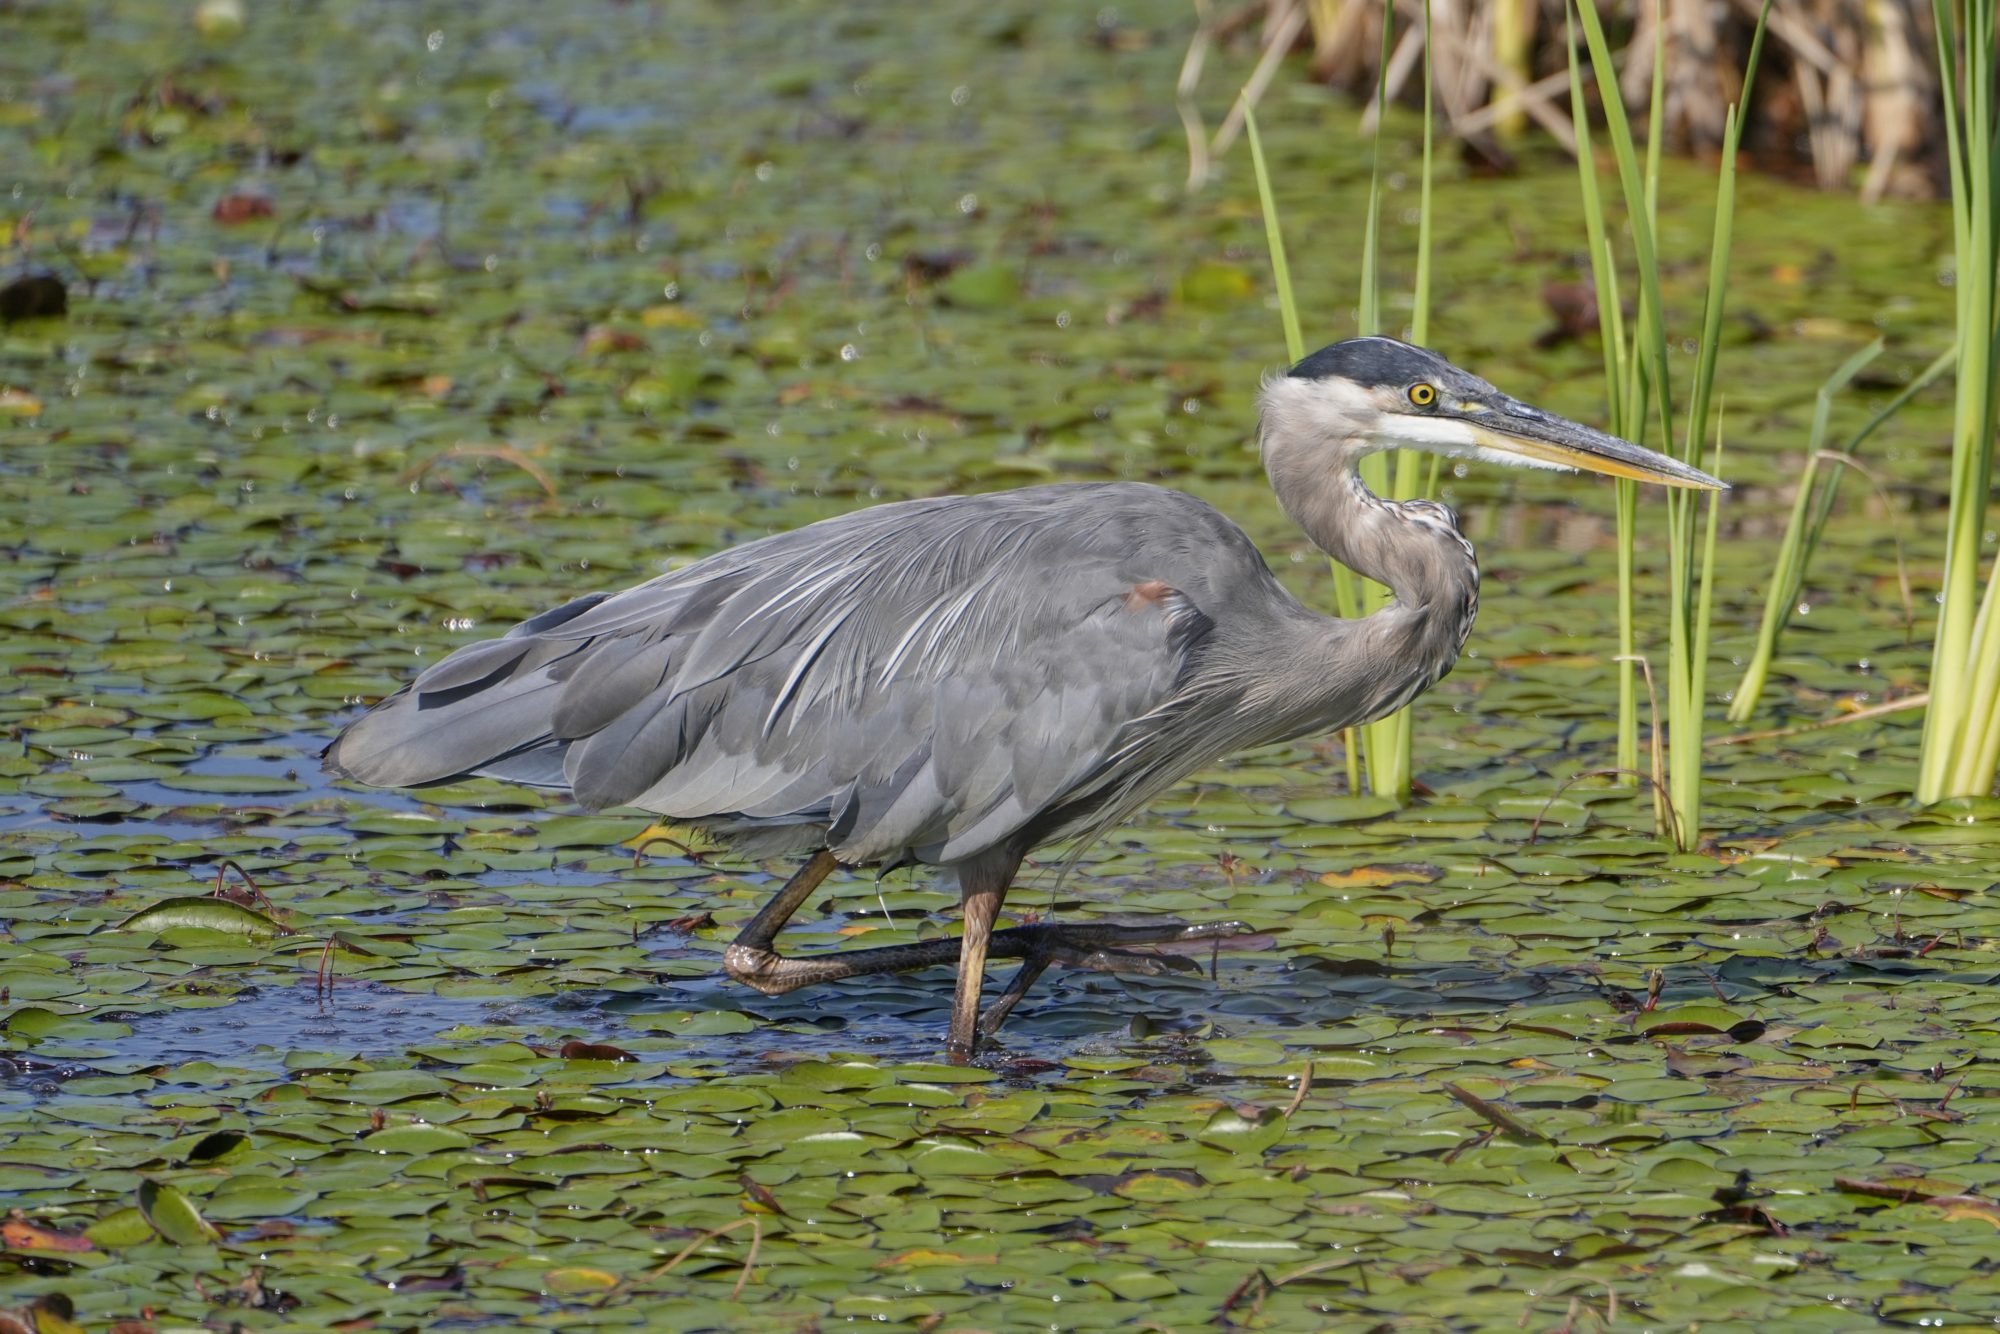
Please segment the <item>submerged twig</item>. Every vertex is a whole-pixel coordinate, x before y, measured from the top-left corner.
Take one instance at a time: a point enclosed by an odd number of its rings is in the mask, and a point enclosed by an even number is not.
[[[1492,1103],[1453,1083],[1446,1082],[1442,1087],[1450,1096],[1506,1133],[1544,1143],[1555,1143],[1551,1137],[1531,1127]]]
[[[604,1303],[666,1275],[701,1247],[747,1225],[752,1229],[752,1239],[741,1271],[731,1294],[732,1301],[739,1298],[747,1282],[761,1247],[762,1231],[760,1220],[754,1215],[748,1215],[709,1230],[696,1237],[664,1264],[643,1278],[619,1285],[607,1292]]]
[[[210,896],[236,902],[238,897],[228,892],[225,886],[225,873],[233,869],[247,887],[248,897],[252,903],[259,905],[267,912],[275,915],[276,909],[249,872],[232,859],[224,858],[217,863],[215,882]]]
[[[515,448],[505,445],[462,443],[450,447],[405,471],[399,479],[405,482],[419,482],[440,463],[448,460],[469,457],[493,458],[513,465],[532,477],[551,500],[558,498],[557,488],[547,472],[538,464]]]
[[[1894,1200],[1900,1203],[1957,1203],[1988,1207],[1993,1207],[1994,1201],[1961,1193],[1936,1192],[1923,1186],[1920,1179],[1907,1182],[1887,1181],[1875,1181],[1836,1175],[1833,1180],[1836,1188],[1853,1193]]]
[[[1293,1097],[1282,1113],[1283,1117],[1288,1121],[1292,1115],[1298,1111],[1306,1098],[1312,1086],[1315,1072],[1313,1063],[1309,1060],[1303,1069],[1298,1086]]]
[[[1670,812],[1674,809],[1670,798],[1663,787],[1653,775],[1638,770],[1610,767],[1583,771],[1563,781],[1549,797],[1531,825],[1528,844],[1532,845],[1537,841],[1540,829],[1553,805],[1569,787],[1585,778],[1598,777],[1631,776],[1644,782],[1653,783],[1660,799],[1665,801]],[[1678,828],[1678,819],[1676,815],[1674,825]]]

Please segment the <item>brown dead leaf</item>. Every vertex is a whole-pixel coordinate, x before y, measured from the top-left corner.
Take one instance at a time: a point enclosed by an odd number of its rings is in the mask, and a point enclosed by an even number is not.
[[[1565,654],[1528,653],[1495,658],[1495,665],[1504,669],[1513,669],[1529,666],[1548,666],[1566,668],[1592,668],[1604,665],[1604,660],[1600,655],[1584,654]]]
[[[571,1040],[563,1043],[558,1053],[562,1059],[572,1060],[637,1061],[637,1057],[631,1052],[611,1044]]]
[[[772,1192],[746,1174],[739,1177],[739,1182],[750,1199],[760,1206],[774,1213],[783,1215],[787,1212]]]
[[[39,1225],[16,1215],[0,1222],[0,1241],[9,1249],[72,1252],[86,1252],[95,1249],[94,1244],[80,1233],[69,1233]]]
[[[219,199],[212,209],[212,220],[225,225],[236,225],[260,219],[268,219],[275,215],[274,206],[268,198],[250,194],[229,194]]]
[[[594,354],[643,350],[649,345],[644,338],[632,332],[605,325],[594,325],[587,330],[583,339],[584,351]]]
[[[1406,884],[1428,884],[1438,876],[1434,867],[1408,865],[1368,865],[1345,871],[1330,871],[1318,876],[1318,883],[1331,888],[1372,888]]]

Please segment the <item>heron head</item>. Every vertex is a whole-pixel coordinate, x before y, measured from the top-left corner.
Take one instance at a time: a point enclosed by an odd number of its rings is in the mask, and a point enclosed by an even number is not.
[[[1265,386],[1264,405],[1269,430],[1272,415],[1282,416],[1285,428],[1354,443],[1360,452],[1402,447],[1517,466],[1574,469],[1682,488],[1726,489],[1726,484],[1691,466],[1606,433],[1521,402],[1429,350],[1385,337],[1362,337],[1335,343],[1314,353]]]

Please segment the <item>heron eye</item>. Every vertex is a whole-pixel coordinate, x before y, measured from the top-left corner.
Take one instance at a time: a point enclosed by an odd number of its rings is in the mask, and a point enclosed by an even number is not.
[[[1415,407],[1428,408],[1437,401],[1437,390],[1432,384],[1420,382],[1411,386],[1407,392],[1409,400]]]

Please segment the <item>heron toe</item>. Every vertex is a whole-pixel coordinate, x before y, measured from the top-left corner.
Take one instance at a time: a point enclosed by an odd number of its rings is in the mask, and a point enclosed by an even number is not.
[[[1172,972],[1201,972],[1197,962],[1180,956],[1133,951],[1120,946],[1223,939],[1252,933],[1250,926],[1240,921],[1194,924],[1168,919],[1142,923],[1039,923],[995,932],[991,957],[1018,957],[1024,960],[1004,991],[980,1017],[976,1030],[981,1041],[993,1039],[1006,1017],[1052,963],[1098,971],[1157,976]]]
[[[1197,963],[1184,957],[1115,949],[1098,949],[1085,954],[1080,953],[1057,959],[1067,966],[1096,971],[1123,973],[1148,976],[1160,976],[1172,972],[1199,974],[1202,970]]]

